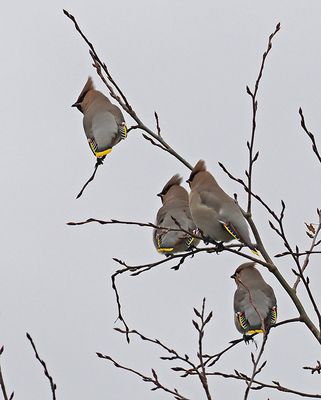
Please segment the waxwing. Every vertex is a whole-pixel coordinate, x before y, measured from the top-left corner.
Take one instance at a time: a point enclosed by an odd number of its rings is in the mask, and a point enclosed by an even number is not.
[[[182,179],[179,175],[174,175],[166,184],[162,190],[158,195],[161,199],[163,204],[157,214],[156,221],[156,225],[165,228],[159,229],[155,229],[153,233],[153,238],[155,246],[158,252],[166,255],[170,255],[174,253],[186,251],[196,246],[200,241],[194,238],[186,232],[170,231],[167,229],[182,229],[192,233],[196,228],[196,227],[192,219],[189,207],[189,199],[188,192],[181,186],[180,186]]]
[[[248,262],[239,266],[231,277],[235,280],[237,287],[234,297],[234,307],[235,323],[237,330],[245,335],[250,335],[262,332],[267,334],[271,326],[276,323],[277,315],[277,304],[275,295],[272,287],[267,284],[260,273],[255,266],[255,262]]]
[[[91,76],[89,77],[84,87],[77,100],[71,107],[76,107],[84,114],[83,121],[84,128],[90,148],[98,160],[103,160],[107,154],[109,154],[114,146],[127,136],[127,130],[122,112],[116,105],[112,104],[108,98],[99,91],[95,90]]]
[[[206,169],[205,162],[200,159],[193,169],[188,180],[191,189],[190,196],[190,209],[193,220],[195,224],[205,238],[218,242],[228,242],[234,239],[238,240],[250,248],[253,252],[257,254],[256,248],[251,242],[248,225],[246,220],[243,215],[241,210],[236,201],[223,191],[214,178]]]

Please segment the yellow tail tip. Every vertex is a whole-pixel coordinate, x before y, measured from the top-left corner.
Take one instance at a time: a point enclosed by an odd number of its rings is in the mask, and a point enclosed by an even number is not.
[[[251,249],[251,252],[257,256],[260,257],[261,256],[260,252],[256,249]]]
[[[112,150],[112,148],[108,148],[110,149],[107,149],[103,151],[99,152],[95,152],[96,159],[97,158],[101,158],[109,154]]]
[[[156,250],[160,253],[164,253],[171,252],[175,249],[173,248],[159,248]]]
[[[261,333],[265,332],[261,329],[257,329],[259,330],[250,330],[246,332],[246,335],[252,335],[256,333]]]

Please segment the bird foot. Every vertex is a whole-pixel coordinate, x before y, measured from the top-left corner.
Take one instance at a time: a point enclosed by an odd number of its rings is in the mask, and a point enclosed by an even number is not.
[[[243,335],[243,339],[246,345],[247,345],[251,342],[253,342],[255,345],[257,350],[258,346],[257,343],[253,337],[253,335],[249,335],[245,334]]]
[[[224,245],[223,242],[214,242],[216,247],[216,253],[222,252],[225,248],[224,249]]]
[[[103,162],[105,157],[103,158],[96,158],[96,164],[99,165],[103,165]]]

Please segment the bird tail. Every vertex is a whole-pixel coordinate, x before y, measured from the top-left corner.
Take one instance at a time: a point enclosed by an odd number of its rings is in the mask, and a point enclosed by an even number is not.
[[[221,221],[221,222],[223,226],[226,230],[233,238],[246,244],[250,249],[252,253],[258,256],[260,256],[260,252],[256,249],[254,245],[245,243],[241,236],[236,229],[231,223],[226,223]]]

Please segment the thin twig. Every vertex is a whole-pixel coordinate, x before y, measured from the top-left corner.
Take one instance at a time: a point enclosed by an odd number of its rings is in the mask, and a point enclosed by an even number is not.
[[[316,246],[317,240],[317,238],[321,230],[321,210],[318,209],[317,212],[319,220],[318,222],[317,229],[313,228],[315,227],[310,227],[310,230],[314,231],[314,232],[311,243],[310,248],[306,253],[306,256],[302,265],[301,269],[302,273],[304,272],[307,267],[309,263],[311,253],[312,254],[313,254],[313,250]],[[296,291],[299,283],[301,279],[300,276],[298,276],[292,288]],[[311,226],[310,224],[308,227]]]
[[[87,44],[89,47],[91,52],[95,57],[100,66],[102,66],[108,78],[114,86],[118,92],[122,99],[128,109],[132,108],[131,107],[127,101],[126,97],[124,95],[121,90],[111,76],[107,67],[106,64],[102,63],[92,44],[86,37],[81,30],[74,16],[70,14],[67,10],[63,9],[63,13],[73,22],[76,29]],[[113,97],[116,96],[114,92],[113,93]]]
[[[248,383],[247,382],[247,387],[244,394],[244,400],[247,400],[250,391],[254,380],[255,378],[261,371],[266,364],[266,362],[265,362],[258,368],[259,363],[264,351],[268,336],[268,332],[267,332],[263,334],[263,339],[259,354],[255,361],[253,353],[251,353],[252,363],[253,361],[253,367],[252,374]]]
[[[55,400],[56,400],[56,391],[57,387],[53,380],[53,379],[48,370],[45,361],[42,360],[39,355],[34,342],[32,338],[29,333],[26,333],[26,335],[31,344],[35,354],[37,360],[39,361],[43,368],[45,376],[47,377],[50,383],[50,386],[52,394],[52,399]]]
[[[154,114],[156,121],[156,126],[158,135],[161,136],[161,130],[160,126],[159,119],[157,112],[155,110]]]
[[[252,184],[253,166],[258,157],[259,153],[258,151],[254,156],[254,142],[256,130],[256,117],[258,106],[257,96],[261,79],[262,77],[266,59],[272,47],[272,39],[277,33],[280,29],[280,22],[276,26],[275,30],[269,37],[267,49],[263,54],[262,60],[258,76],[255,83],[255,87],[253,93],[247,85],[247,93],[250,95],[252,103],[252,127],[251,138],[250,142],[247,142],[247,146],[249,151],[249,167],[246,173],[248,180],[248,200],[247,213],[250,214],[251,212],[251,198]]]
[[[12,400],[14,396],[14,392],[11,393],[10,397],[8,397],[8,396],[5,384],[1,367],[1,364],[0,367],[0,383],[2,394],[3,394],[4,400]],[[4,350],[4,346],[2,346],[0,350],[0,358],[1,356],[2,355]]]
[[[317,360],[317,365],[315,367],[311,367],[307,366],[303,367],[303,369],[308,370],[312,371],[311,372],[311,374],[318,373],[316,374],[321,374],[321,364],[319,360]]]
[[[76,199],[80,198],[82,195],[85,189],[91,181],[93,181],[95,177],[98,168],[102,163],[102,161],[97,159],[94,169],[93,174],[91,176],[84,185],[81,190],[76,197]]]
[[[281,392],[293,394],[303,397],[310,398],[321,398],[321,394],[313,394],[302,392],[292,389],[286,387],[282,385],[276,381],[272,381],[273,385],[259,381],[254,379],[252,383],[257,385],[256,387],[252,387],[252,390],[260,390],[265,388],[270,389],[274,389]],[[235,371],[235,374],[230,374],[219,372],[208,372],[207,375],[214,376],[220,376],[224,378],[231,379],[229,378],[244,381],[247,383],[250,381],[250,377],[245,374]]]
[[[292,253],[288,251],[287,252],[279,253],[273,256],[276,258],[278,258],[294,254],[296,257],[300,257],[309,255],[314,254],[321,254],[321,251],[312,251],[296,252]]]
[[[194,308],[194,312],[199,318],[201,323],[200,326],[193,319],[194,326],[198,332],[199,337],[198,338],[198,356],[200,364],[201,371],[198,375],[199,377],[208,400],[212,399],[208,384],[206,373],[206,369],[203,356],[203,347],[204,329],[207,324],[211,319],[213,315],[212,310],[205,318],[205,304],[206,300],[204,297],[202,305],[201,313]]]
[[[309,131],[306,126],[304,117],[303,112],[301,107],[299,108],[299,112],[301,119],[301,125],[303,129],[306,133],[310,139],[312,143],[312,147],[313,151],[316,155],[320,163],[321,163],[321,156],[318,150],[314,135],[310,132]]]
[[[144,382],[148,382],[153,384],[154,385],[151,389],[152,391],[160,389],[164,391],[165,392],[172,394],[176,400],[188,400],[188,398],[182,395],[174,388],[175,389],[170,389],[162,384],[159,380],[156,372],[153,368],[152,371],[152,376],[148,376],[141,373],[140,372],[133,369],[120,364],[111,357],[107,355],[103,355],[103,354],[98,352],[96,353],[99,358],[104,359],[113,363],[116,368],[122,369],[140,377]]]
[[[271,325],[271,328],[275,328],[282,325],[295,322],[302,322],[302,319],[299,317],[295,317],[297,318],[293,318],[285,320],[278,322],[273,325]]]
[[[93,218],[86,219],[88,220],[77,222],[68,222],[67,225],[72,226],[78,226],[90,223],[98,223],[102,225],[118,224],[125,225],[131,225],[143,227],[148,227],[150,228],[164,230],[164,229],[168,232],[172,231],[175,232],[180,232],[185,233],[195,238],[196,239],[202,240],[202,237],[182,228],[183,227],[179,226],[176,228],[170,228],[162,226],[157,225],[149,222],[145,223],[146,222],[132,221],[127,221],[114,219],[108,220],[104,220]]]
[[[303,283],[306,290],[309,298],[313,306],[315,312],[317,316],[319,323],[319,329],[321,332],[321,314],[315,299],[310,288],[310,282],[308,277],[306,278],[303,274],[301,267],[298,268],[299,272],[296,272],[293,268],[292,271],[297,277],[300,277],[300,279]],[[293,289],[292,289],[293,291],[295,290]]]
[[[179,354],[176,350],[168,346],[163,343],[158,339],[153,339],[146,336],[142,334],[136,330],[132,330],[128,331],[117,328],[115,328],[116,331],[123,334],[134,335],[138,336],[141,340],[157,345],[170,354],[170,356],[161,356],[160,359],[167,361],[179,361],[183,363],[188,365],[189,367],[188,369],[181,367],[176,367],[170,368],[176,372],[184,372],[183,377],[190,375],[192,370],[196,375],[199,367],[196,367],[187,354],[183,356]]]
[[[111,276],[112,284],[112,288],[115,294],[116,298],[117,307],[118,313],[117,319],[119,319],[123,324],[125,328],[126,335],[126,339],[129,344],[130,341],[129,332],[130,332],[129,328],[123,316],[122,312],[122,308],[120,300],[119,292],[116,283],[116,279],[117,275],[121,273],[121,271],[125,271],[123,270],[118,270]]]

